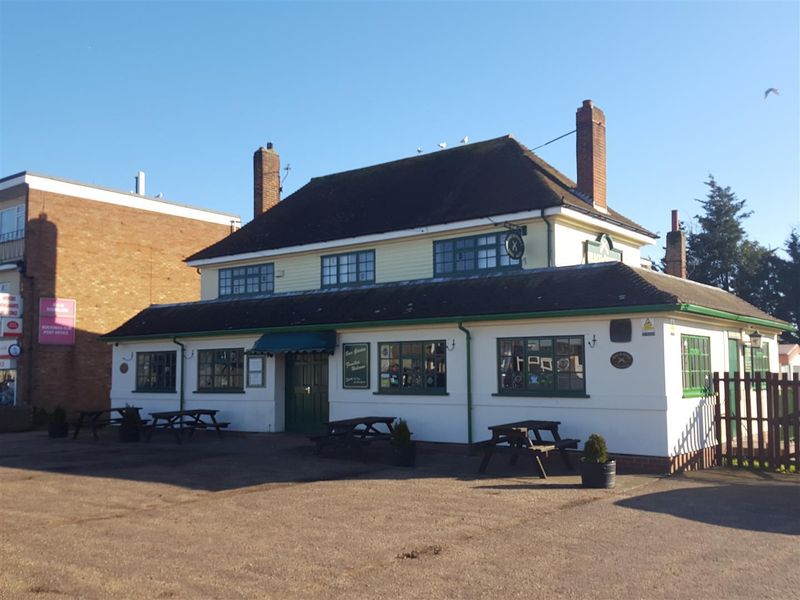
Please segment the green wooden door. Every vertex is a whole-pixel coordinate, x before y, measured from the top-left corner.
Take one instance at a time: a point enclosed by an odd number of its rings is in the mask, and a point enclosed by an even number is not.
[[[320,433],[323,429],[323,425],[329,418],[328,387],[328,355],[323,353],[288,353],[286,357],[286,431],[300,433]]]

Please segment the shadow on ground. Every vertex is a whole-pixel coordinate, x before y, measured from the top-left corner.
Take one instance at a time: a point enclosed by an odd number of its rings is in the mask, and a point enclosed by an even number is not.
[[[800,518],[797,511],[800,506],[800,486],[794,476],[789,476],[796,480],[785,483],[768,483],[762,480],[756,483],[728,484],[712,486],[696,486],[643,495],[619,500],[615,505],[638,510],[666,514],[685,519],[723,527],[790,535],[800,535]]]
[[[15,470],[0,473],[0,481],[29,477],[23,471],[38,471],[70,475],[152,482],[183,487],[189,489],[215,492],[271,483],[297,483],[360,478],[411,479],[446,477],[479,482],[509,476],[529,488],[557,485],[560,476],[575,477],[575,471],[567,471],[557,455],[543,461],[550,476],[547,481],[540,480],[532,464],[510,465],[499,459],[493,462],[485,476],[477,474],[481,456],[469,454],[465,447],[418,443],[417,469],[393,466],[389,445],[372,444],[364,461],[330,447],[316,457],[313,444],[305,436],[286,434],[248,434],[229,432],[220,440],[212,432],[201,432],[180,445],[170,436],[156,437],[150,442],[123,444],[116,441],[114,430],[103,430],[99,442],[87,436],[76,439],[50,439],[43,431],[0,435],[0,466]]]

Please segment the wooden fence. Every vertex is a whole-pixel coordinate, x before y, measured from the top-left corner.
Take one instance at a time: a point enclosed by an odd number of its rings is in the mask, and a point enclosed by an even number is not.
[[[715,412],[716,437],[719,442],[717,453],[717,463],[723,465],[778,470],[783,469],[796,472],[800,469],[800,402],[800,377],[796,372],[791,380],[787,374],[767,373],[743,374],[737,373],[714,373],[713,382],[716,401]]]

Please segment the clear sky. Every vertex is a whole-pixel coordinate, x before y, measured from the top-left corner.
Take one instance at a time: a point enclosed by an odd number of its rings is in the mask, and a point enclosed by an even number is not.
[[[414,155],[418,146],[432,153],[443,140],[453,147],[467,134],[472,142],[511,133],[530,149],[573,129],[576,108],[587,98],[606,111],[609,205],[662,237],[646,254],[660,259],[672,208],[686,221],[699,212],[709,173],[744,199],[754,213],[746,225],[751,237],[770,247],[782,246],[792,227],[800,227],[800,99],[800,2],[327,2],[49,2],[0,0],[0,177],[26,170],[130,191],[137,170],[146,171],[148,195],[163,194],[166,199],[240,214],[245,222],[252,218],[252,153],[270,140],[291,170],[284,184],[284,197],[317,176]],[[574,134],[537,151],[542,158],[575,179]],[[763,97],[769,87],[779,88],[780,96]]]

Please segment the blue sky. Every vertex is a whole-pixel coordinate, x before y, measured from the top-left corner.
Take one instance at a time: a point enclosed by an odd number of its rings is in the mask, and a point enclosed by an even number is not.
[[[414,155],[418,146],[432,153],[442,140],[453,146],[466,134],[474,141],[511,133],[530,149],[574,128],[575,109],[589,97],[606,112],[609,205],[651,230],[665,235],[674,207],[686,222],[699,211],[709,173],[746,200],[754,215],[746,222],[750,237],[772,247],[782,246],[792,227],[800,227],[800,99],[800,3],[796,2],[301,2],[18,2],[0,0],[0,176],[28,170],[130,191],[137,170],[146,170],[148,194],[162,193],[167,199],[252,217],[252,152],[270,140],[291,170],[284,185],[285,196],[317,176]],[[575,178],[574,135],[536,151],[560,171]],[[660,259],[664,239],[644,253]],[[781,96],[762,97],[768,87],[778,87]]]

